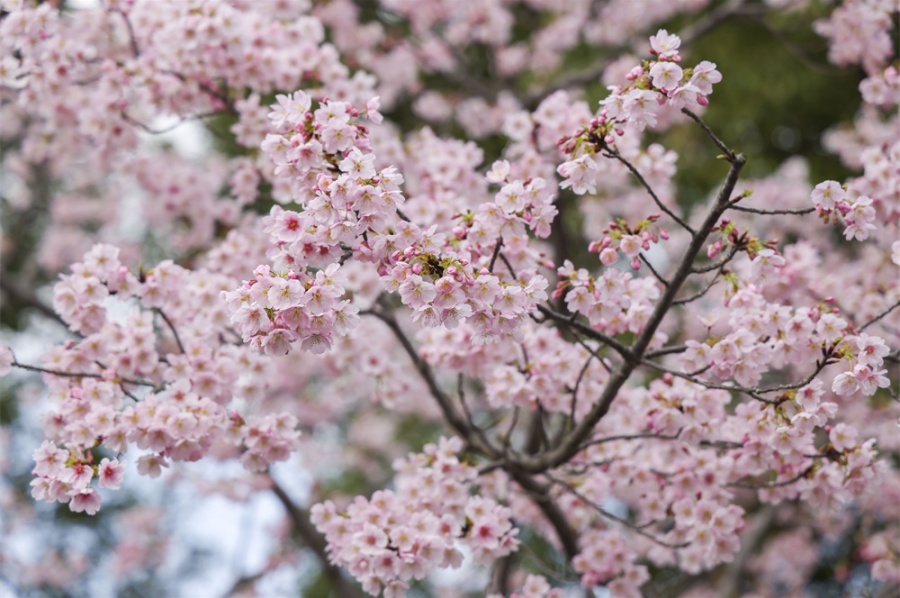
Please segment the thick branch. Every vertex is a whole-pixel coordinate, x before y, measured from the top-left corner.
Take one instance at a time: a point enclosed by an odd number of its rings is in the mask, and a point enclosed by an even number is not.
[[[571,561],[580,551],[578,544],[578,533],[571,527],[562,511],[550,495],[547,487],[523,472],[513,471],[511,473],[513,478],[532,498],[535,503],[554,528],[568,560]]]

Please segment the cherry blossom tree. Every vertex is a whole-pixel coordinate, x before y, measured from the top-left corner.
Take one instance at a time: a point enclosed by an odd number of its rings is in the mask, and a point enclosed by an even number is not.
[[[311,566],[323,595],[671,596],[892,595],[900,583],[900,375],[900,143],[897,2],[861,0],[809,5],[806,1],[304,0],[104,0],[98,3],[3,1],[0,16],[0,113],[4,324],[20,331],[0,346],[6,408],[40,412],[39,426],[4,415],[4,536],[10,539],[65,511],[98,530],[110,508],[119,526],[108,545],[118,577],[156,568],[166,548],[166,505],[142,502],[138,486],[194,486],[239,501],[263,493],[277,498],[284,516],[279,539],[256,574],[235,579],[230,595],[255,595],[278,570]],[[850,123],[818,133],[844,166],[812,180],[803,154],[756,179],[745,172],[755,156],[714,126],[718,91],[740,76],[692,49],[699,40],[732,19],[788,19],[809,13],[835,67],[856,68],[860,108]],[[0,582],[24,595],[109,573],[109,561],[37,548],[25,557],[0,544]],[[701,135],[703,176],[717,180],[711,193],[689,193],[678,177],[691,161],[669,145],[682,131]],[[239,463],[242,474],[202,484],[193,463]],[[194,131],[207,145],[190,156],[170,140],[180,131]],[[438,583],[438,573],[449,568],[484,583]],[[300,477],[313,479],[306,497],[289,488]],[[26,477],[16,475],[19,450],[30,456]]]

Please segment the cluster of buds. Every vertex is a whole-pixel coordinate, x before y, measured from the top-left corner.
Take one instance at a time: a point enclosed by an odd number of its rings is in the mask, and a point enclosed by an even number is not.
[[[631,227],[622,219],[610,222],[607,228],[602,231],[604,237],[589,244],[589,251],[593,253],[599,253],[600,261],[608,267],[618,260],[620,252],[630,259],[631,268],[637,271],[640,267],[640,252],[649,250],[651,245],[658,243],[662,240],[668,240],[669,234],[665,229],[656,224],[661,215],[657,212],[638,222],[637,226]]]

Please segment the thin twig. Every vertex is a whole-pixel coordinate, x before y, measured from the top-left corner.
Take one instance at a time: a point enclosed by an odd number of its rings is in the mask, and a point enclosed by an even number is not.
[[[748,207],[737,205],[733,205],[728,209],[764,215],[807,215],[816,211],[814,207],[799,209],[789,209],[771,210]],[[739,201],[739,199],[734,201]]]
[[[360,314],[373,315],[389,327],[411,360],[416,369],[428,387],[432,396],[438,404],[446,420],[457,433],[462,437],[475,445],[478,450],[489,457],[494,458],[498,457],[500,453],[495,447],[470,433],[470,429],[465,419],[458,414],[449,397],[440,387],[429,364],[421,358],[410,340],[406,335],[394,317],[379,309],[363,310]]]
[[[619,152],[601,141],[601,147],[607,155],[614,158],[624,165],[637,179],[643,188],[647,191],[658,207],[684,229],[691,234],[695,234],[694,229],[686,222],[678,216],[663,203],[654,190],[633,164],[622,156]]]
[[[68,328],[68,323],[51,307],[32,294],[25,292],[4,278],[7,278],[0,275],[0,290],[10,302],[28,308],[32,308],[38,311],[43,315],[55,321]]]
[[[490,273],[493,273],[495,265],[501,249],[503,245],[503,240],[501,235],[497,240],[495,247],[492,254],[488,269]]]
[[[662,546],[675,549],[687,547],[690,543],[678,543],[678,544],[667,542],[644,530],[649,524],[641,525],[637,525],[630,522],[611,513],[582,494],[570,484],[545,472],[544,475],[555,484],[559,485],[578,498],[596,511],[605,518],[615,521],[634,531],[636,533],[649,539]]]
[[[705,296],[718,281],[721,272],[716,274],[702,290],[686,298],[674,301],[672,306],[676,306],[688,304]]]
[[[725,144],[711,129],[703,120],[702,118],[687,108],[682,108],[681,112],[685,114],[700,125],[702,129],[707,135],[724,154],[730,163],[734,164],[738,156],[731,150]]]
[[[611,348],[627,359],[630,355],[630,351],[626,346],[615,339],[580,322],[571,316],[567,316],[556,311],[549,307],[539,305],[537,308],[541,313],[559,323],[576,330],[591,339],[596,340]]]
[[[641,260],[648,268],[657,280],[664,286],[668,286],[669,282],[660,274],[657,271],[642,252],[639,256]]]
[[[867,328],[874,324],[888,315],[895,309],[900,306],[900,300],[899,300],[893,304],[889,307],[858,328],[859,332],[863,331]]]
[[[692,274],[699,274],[706,273],[723,268],[726,265],[734,258],[738,250],[737,245],[732,245],[732,246],[728,254],[718,262],[706,266],[694,267],[690,270]]]
[[[196,115],[183,117],[175,123],[162,129],[154,129],[148,125],[131,116],[123,110],[120,114],[127,122],[140,128],[146,132],[153,135],[162,135],[172,131],[178,128],[187,122],[194,120],[200,120],[213,117],[222,113],[219,111],[213,111]]]
[[[172,333],[179,349],[182,354],[186,353],[185,348],[181,340],[173,323],[172,322],[161,308],[154,308],[153,311],[160,315]]]
[[[773,482],[757,484],[746,483],[738,481],[725,484],[727,486],[754,489],[761,489],[783,487],[793,484],[809,475],[814,470],[814,466],[810,465],[796,475],[789,479],[778,482]]]
[[[610,436],[591,440],[583,444],[582,448],[616,441],[625,440],[653,439],[658,440],[676,440],[681,436],[682,429],[679,429],[674,435],[664,435],[657,433],[649,433],[629,434]]]
[[[9,365],[28,371],[62,377],[75,378],[89,378],[108,381],[115,381],[140,386],[145,386],[154,388],[157,386],[152,382],[145,380],[118,377],[110,380],[103,374],[83,372],[68,372],[19,363],[18,361],[14,361]]]

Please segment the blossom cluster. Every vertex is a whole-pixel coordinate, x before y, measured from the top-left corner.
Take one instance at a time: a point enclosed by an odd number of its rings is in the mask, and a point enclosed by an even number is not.
[[[174,461],[197,461],[223,446],[235,446],[246,469],[260,472],[274,462],[286,460],[298,447],[297,419],[288,413],[244,416],[226,409],[238,395],[252,399],[266,384],[253,373],[255,358],[243,347],[226,343],[210,349],[206,341],[228,332],[224,309],[209,309],[207,303],[234,283],[229,277],[218,277],[204,271],[188,271],[167,261],[136,276],[119,261],[117,247],[97,244],[54,288],[54,304],[72,329],[81,332],[82,338],[50,349],[40,369],[60,407],[47,415],[45,428],[50,440],[36,452],[32,495],[39,500],[69,502],[71,510],[97,512],[101,496],[89,485],[93,476],[99,480],[99,488],[117,489],[125,470],[117,459],[94,455],[123,455],[131,446],[145,453],[136,459],[138,473],[155,478]]]
[[[701,10],[709,1],[629,2],[382,0],[373,10],[348,0],[111,0],[94,9],[55,10],[52,2],[0,0],[0,141],[13,141],[0,158],[3,180],[11,183],[0,208],[25,219],[48,206],[34,284],[3,286],[3,298],[56,315],[73,338],[47,349],[39,365],[20,363],[9,347],[0,344],[0,376],[18,368],[42,374],[52,405],[43,422],[45,440],[33,454],[32,497],[93,515],[124,480],[126,455],[139,474],[155,478],[182,462],[230,458],[246,470],[245,485],[214,484],[228,498],[242,498],[241,488],[273,490],[292,516],[301,512],[272,481],[283,472],[270,467],[309,447],[320,458],[307,464],[315,479],[351,469],[366,482],[347,497],[324,483],[311,487],[320,566],[344,568],[368,593],[401,597],[441,568],[488,567],[539,535],[589,590],[637,597],[653,572],[670,567],[694,576],[736,559],[737,576],[751,571],[800,594],[820,535],[866,536],[853,558],[880,580],[898,579],[897,542],[883,531],[897,522],[896,396],[888,370],[897,357],[900,247],[900,119],[894,113],[900,76],[891,61],[889,2],[846,2],[818,25],[839,64],[864,63],[863,104],[854,131],[834,131],[825,140],[859,176],[810,187],[808,166],[797,156],[770,176],[736,185],[745,158],[723,144],[699,117],[721,75],[710,60],[682,67],[681,38],[662,29],[650,38],[649,61],[623,55],[588,75],[611,90],[596,114],[559,72],[566,51],[599,43],[624,47],[677,12]],[[681,110],[698,122],[731,166],[724,187],[706,205],[676,201],[676,151],[643,138],[683,121]],[[231,157],[186,158],[156,138],[173,118],[222,138]],[[565,594],[510,559],[499,583],[524,598]],[[769,528],[762,559],[739,557],[741,531],[757,517]],[[50,307],[28,292],[86,251],[55,283]],[[152,564],[153,542],[124,547],[129,567]],[[853,254],[833,250],[840,237],[805,215],[842,224]],[[2,246],[28,256],[27,235],[11,233]],[[384,119],[389,116],[411,113],[436,125],[411,130],[407,118]],[[268,564],[289,562],[289,542],[281,542]],[[448,424],[458,436],[419,448]],[[147,531],[158,519],[149,514],[126,528]],[[491,72],[485,82],[468,63],[474,57]],[[773,563],[781,559],[799,570],[784,577]],[[141,252],[162,257],[137,267]],[[293,517],[294,533],[313,534]],[[767,9],[801,3],[771,0]],[[760,518],[771,508],[778,526]]]
[[[610,86],[611,94],[601,102],[602,109],[587,127],[561,140],[561,149],[570,158],[557,169],[563,180],[561,188],[571,188],[576,194],[595,193],[598,182],[598,158],[602,150],[616,146],[616,137],[624,135],[626,129],[639,131],[657,125],[657,114],[661,106],[677,109],[687,108],[693,110],[708,105],[707,96],[712,93],[714,84],[720,82],[722,78],[715,65],[705,60],[690,70],[679,67],[681,38],[661,29],[651,39],[651,52],[656,58],[633,68],[627,76],[628,83],[624,86]]]
[[[459,545],[467,547],[477,562],[487,563],[514,552],[518,548],[517,530],[512,526],[510,510],[492,499],[470,494],[469,490],[478,475],[474,468],[457,457],[463,447],[459,437],[424,446],[423,452],[395,462],[395,490],[378,491],[369,499],[358,497],[342,511],[331,500],[312,506],[312,522],[326,537],[332,560],[346,567],[368,592],[376,596],[383,588],[386,596],[405,596],[411,581],[421,579],[434,568],[459,567],[464,559]]]
[[[848,198],[846,191],[835,181],[825,181],[817,185],[813,191],[811,198],[820,217],[827,222],[832,218],[837,219],[841,217],[846,225],[843,234],[847,240],[865,241],[876,227],[874,223],[876,216],[875,210],[872,206],[872,199],[864,195],[852,199]]]
[[[564,298],[570,312],[583,314],[593,326],[614,335],[625,332],[639,333],[652,312],[653,303],[660,295],[659,285],[650,277],[634,277],[629,273],[613,268],[607,268],[598,276],[591,275],[586,269],[580,268],[576,270],[568,260],[558,271],[560,281],[553,295]],[[625,239],[626,244],[632,241]]]
[[[35,451],[34,458],[36,464],[34,471],[35,478],[31,483],[33,496],[36,500],[57,501],[61,503],[68,503],[73,512],[85,512],[92,516],[99,510],[101,503],[99,492],[91,486],[92,479],[96,476],[98,488],[119,489],[124,475],[125,462],[120,462],[116,459],[103,458],[98,464],[91,463],[90,452],[84,457],[77,456],[49,441],[44,441],[40,448]]]

